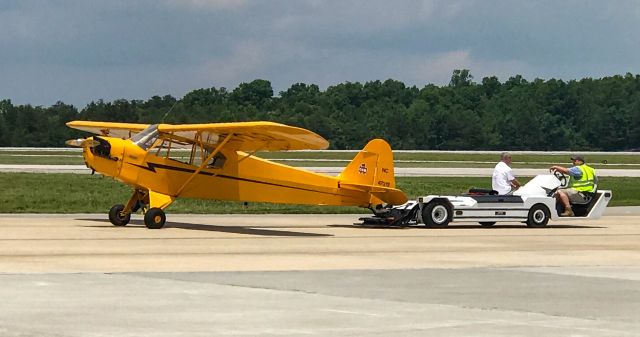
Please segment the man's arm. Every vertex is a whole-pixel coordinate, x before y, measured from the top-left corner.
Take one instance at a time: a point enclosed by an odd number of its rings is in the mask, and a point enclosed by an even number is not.
[[[512,190],[518,189],[521,186],[519,182],[515,177],[513,174],[511,169],[509,169],[509,170],[507,173],[507,179],[512,187]]]
[[[576,166],[574,166],[568,169],[568,174],[576,179],[581,179],[582,177],[582,171]]]
[[[522,186],[521,185],[517,179],[515,178],[509,182],[511,183],[511,185],[515,188],[513,189],[518,189]]]
[[[550,171],[552,171],[554,170],[559,172],[563,174],[569,174],[569,169],[565,167],[559,166],[552,166],[550,169]]]
[[[582,171],[576,166],[570,167],[572,168],[567,168],[560,166],[553,166],[550,168],[550,172],[551,171],[555,170],[563,174],[571,176],[575,178],[576,179],[580,179],[582,176]]]

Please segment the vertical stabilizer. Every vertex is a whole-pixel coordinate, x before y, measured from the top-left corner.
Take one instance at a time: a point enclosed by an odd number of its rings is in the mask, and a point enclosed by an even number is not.
[[[389,203],[394,204],[407,202],[403,192],[395,189],[395,180],[393,160],[393,154],[391,148],[387,142],[381,139],[373,139],[352,160],[338,177],[344,187],[352,187],[367,191],[371,193],[370,204]]]

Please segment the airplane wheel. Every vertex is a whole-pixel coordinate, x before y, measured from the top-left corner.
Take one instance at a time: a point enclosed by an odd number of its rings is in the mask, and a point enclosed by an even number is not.
[[[494,226],[496,222],[479,222],[482,227],[490,227]]]
[[[550,218],[550,212],[547,206],[540,204],[535,204],[529,211],[527,221],[526,223],[528,227],[538,228],[546,226]]]
[[[449,204],[441,200],[434,200],[423,208],[422,213],[422,217],[424,224],[428,227],[446,227],[451,220],[452,216],[452,210]]]
[[[115,226],[124,226],[128,224],[130,220],[131,215],[129,214],[125,216],[122,215],[122,211],[124,210],[125,206],[121,204],[116,204],[110,209],[109,214],[109,219],[111,223]]]
[[[144,214],[144,222],[147,228],[152,229],[161,229],[164,225],[166,220],[166,216],[163,210],[159,208],[151,208]]]

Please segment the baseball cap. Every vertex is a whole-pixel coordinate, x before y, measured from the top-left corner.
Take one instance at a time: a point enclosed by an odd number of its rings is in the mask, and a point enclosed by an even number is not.
[[[574,160],[579,160],[583,162],[585,162],[584,156],[582,155],[573,155],[571,158],[572,162]]]

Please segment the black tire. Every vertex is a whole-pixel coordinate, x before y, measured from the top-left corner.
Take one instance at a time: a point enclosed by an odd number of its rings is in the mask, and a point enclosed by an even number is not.
[[[424,207],[422,211],[422,218],[425,226],[435,228],[448,226],[448,225],[452,218],[453,213],[450,204],[442,200],[433,200]]]
[[[163,210],[159,208],[151,208],[144,214],[144,222],[146,227],[150,229],[161,229],[164,225],[166,220],[166,216]]]
[[[540,204],[536,204],[529,210],[528,217],[526,223],[528,227],[536,228],[545,227],[550,219],[550,212],[547,206]]]
[[[124,226],[128,224],[130,220],[131,215],[129,214],[125,216],[122,215],[122,211],[124,210],[125,206],[121,204],[116,204],[110,209],[109,214],[109,219],[111,223],[115,226]]]
[[[488,227],[486,228],[494,226],[497,223],[495,222],[479,222],[482,227]]]

